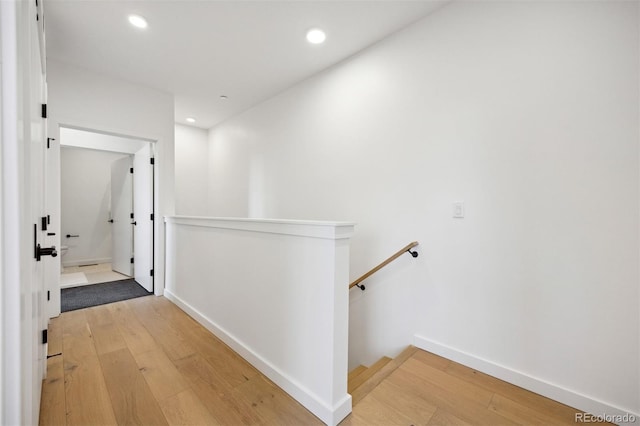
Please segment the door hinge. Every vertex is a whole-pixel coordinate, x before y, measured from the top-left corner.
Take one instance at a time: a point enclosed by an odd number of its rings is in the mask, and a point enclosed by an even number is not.
[[[47,226],[48,220],[47,222],[47,217],[41,217],[41,231],[45,231],[47,230]]]
[[[47,291],[47,301],[50,301],[50,291]]]
[[[150,276],[154,276],[154,271],[152,268],[150,271]]]
[[[154,157],[150,158],[150,164],[152,165],[156,164],[154,162],[154,158],[152,158]]]
[[[134,167],[130,168],[130,173],[133,174],[134,172],[134,168],[132,168]]]
[[[47,138],[47,149],[49,149],[51,145],[51,141],[55,141],[55,138]]]
[[[48,341],[48,333],[47,329],[43,329],[45,330],[42,330],[42,344],[46,344]]]
[[[152,214],[154,213],[150,214],[150,220],[153,221],[154,221],[154,214]]]
[[[134,217],[134,213],[131,213],[130,216],[131,219],[135,218]]]
[[[134,257],[131,257],[130,262],[132,264],[134,264]]]
[[[41,104],[41,117],[43,118],[47,118],[47,104]]]

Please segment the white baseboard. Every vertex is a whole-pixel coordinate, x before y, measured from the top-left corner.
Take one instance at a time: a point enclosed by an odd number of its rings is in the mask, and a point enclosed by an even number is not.
[[[602,401],[592,398],[543,380],[481,358],[429,339],[419,335],[414,335],[414,346],[456,362],[523,388],[596,416],[630,416],[634,418],[632,422],[626,422],[623,424],[640,424],[640,414],[620,408]]]
[[[274,366],[267,360],[263,358],[240,340],[208,318],[165,287],[163,296],[172,301],[220,339],[271,380],[326,424],[331,426],[335,426],[352,411],[352,400],[351,395],[347,394],[333,407],[328,406],[313,393],[284,372]]]

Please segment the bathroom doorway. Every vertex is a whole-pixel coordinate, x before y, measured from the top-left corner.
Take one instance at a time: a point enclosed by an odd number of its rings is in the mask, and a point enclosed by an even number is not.
[[[110,135],[89,131],[60,127],[61,249],[60,288],[72,288],[101,283],[135,279],[136,283],[149,292],[153,292],[153,142]]]

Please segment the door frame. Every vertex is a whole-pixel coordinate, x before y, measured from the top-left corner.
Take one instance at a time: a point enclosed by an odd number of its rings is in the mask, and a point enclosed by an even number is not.
[[[149,143],[151,150],[151,154],[157,164],[158,151],[156,143],[158,139],[106,129],[100,126],[84,126],[73,124],[74,120],[59,120],[56,125],[51,145],[51,163],[52,173],[45,183],[45,191],[50,194],[51,206],[46,206],[51,212],[51,224],[57,229],[55,242],[57,247],[61,246],[61,203],[60,155],[61,129],[67,129],[81,131],[102,135],[128,139],[144,143]],[[47,312],[50,319],[61,314],[60,297],[60,269],[48,274],[45,280],[48,286],[47,290],[51,292],[52,296],[48,306]],[[155,219],[159,210],[156,193],[160,189],[157,187],[159,168],[154,166],[153,174],[152,197],[152,206]],[[156,236],[159,231],[159,221],[155,220],[152,227],[152,237],[151,258],[154,266],[160,264],[156,258],[158,251],[156,247],[158,240]],[[163,286],[156,286],[155,273],[153,277],[153,293],[158,296],[163,294]]]

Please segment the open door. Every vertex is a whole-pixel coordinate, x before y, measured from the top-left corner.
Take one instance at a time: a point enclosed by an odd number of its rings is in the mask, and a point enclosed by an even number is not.
[[[110,221],[112,225],[112,270],[128,276],[133,276],[133,228],[132,224],[135,220],[131,217],[133,212],[133,191],[131,167],[132,167],[132,158],[128,156],[115,161],[111,165],[111,216]]]
[[[58,247],[58,255],[55,259],[51,259],[44,262],[45,288],[47,296],[46,309],[46,317],[47,319],[59,316],[61,312],[61,307],[60,278],[62,258],[62,251],[60,233],[60,227],[59,208],[55,205],[59,201],[60,187],[60,145],[52,138],[47,138],[47,149],[45,150],[44,169],[44,176],[45,210],[47,217],[47,224],[48,228],[44,236],[45,247],[49,247],[54,246]]]
[[[134,192],[133,203],[134,219],[136,224],[134,228],[134,255],[135,261],[134,276],[136,281],[149,292],[153,292],[153,167],[151,147],[151,143],[146,143],[144,147],[135,153],[133,163],[134,172],[133,176]]]

